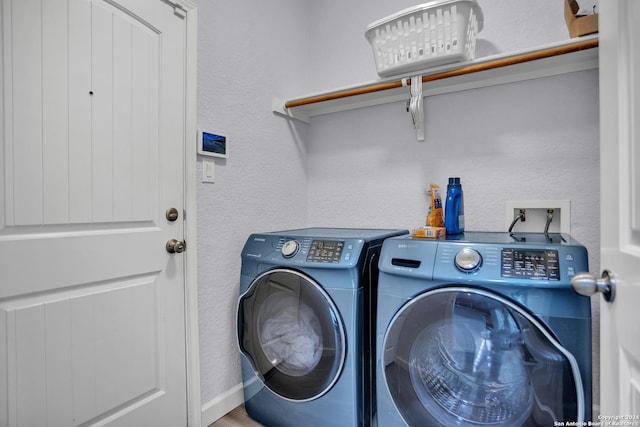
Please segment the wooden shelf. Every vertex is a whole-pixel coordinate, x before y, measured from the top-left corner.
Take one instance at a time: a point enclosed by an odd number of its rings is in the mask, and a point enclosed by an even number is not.
[[[532,79],[590,69],[598,68],[598,35],[593,35],[569,40],[513,53],[490,56],[463,63],[451,64],[401,76],[310,95],[286,101],[277,98],[273,100],[273,111],[280,115],[309,122],[312,116],[407,100],[410,95],[410,76],[422,75],[423,87],[423,95],[427,96]]]

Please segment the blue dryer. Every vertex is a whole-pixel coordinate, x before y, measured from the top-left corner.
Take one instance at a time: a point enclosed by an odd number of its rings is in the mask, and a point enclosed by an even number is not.
[[[250,235],[242,252],[241,286],[237,314],[237,329],[246,409],[251,417],[266,426],[369,426],[373,415],[374,385],[373,381],[375,322],[373,321],[379,256],[383,239],[409,233],[405,230],[343,229],[312,228]]]
[[[378,425],[386,427],[399,426],[549,426],[559,422],[582,424],[591,419],[591,308],[589,298],[575,293],[570,284],[571,277],[588,269],[587,249],[566,234],[521,234],[468,232],[462,235],[439,240],[396,238],[386,240],[381,252],[377,320],[377,407]]]

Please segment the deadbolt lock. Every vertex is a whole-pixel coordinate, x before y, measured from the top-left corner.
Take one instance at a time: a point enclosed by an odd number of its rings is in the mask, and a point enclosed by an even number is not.
[[[166,219],[171,222],[173,222],[177,220],[179,216],[179,213],[177,209],[172,207],[172,208],[167,209],[166,214]]]

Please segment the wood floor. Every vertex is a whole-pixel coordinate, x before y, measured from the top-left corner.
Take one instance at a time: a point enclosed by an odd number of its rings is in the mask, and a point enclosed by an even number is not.
[[[261,425],[250,418],[246,412],[244,405],[240,405],[222,418],[213,423],[208,427],[260,427]]]

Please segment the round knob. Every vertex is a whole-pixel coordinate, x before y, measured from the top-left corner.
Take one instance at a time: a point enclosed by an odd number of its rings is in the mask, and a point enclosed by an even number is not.
[[[282,255],[286,258],[290,258],[296,255],[298,251],[300,246],[298,242],[294,240],[290,240],[286,242],[285,242],[281,250]]]
[[[576,293],[586,296],[591,296],[599,292],[601,292],[605,301],[612,302],[615,297],[615,282],[614,275],[605,269],[602,274],[601,278],[597,279],[592,275],[588,273],[580,273],[574,276],[571,280],[571,286]]]
[[[183,241],[179,241],[175,239],[170,239],[166,244],[166,249],[168,253],[181,253],[185,251],[186,247],[186,243]]]
[[[166,219],[171,222],[175,222],[178,218],[179,217],[179,213],[177,209],[172,207],[172,208],[167,209],[167,210],[165,213]]]
[[[455,259],[455,264],[457,268],[464,272],[472,272],[478,269],[482,261],[482,258],[479,252],[471,248],[465,248],[456,254]]]

